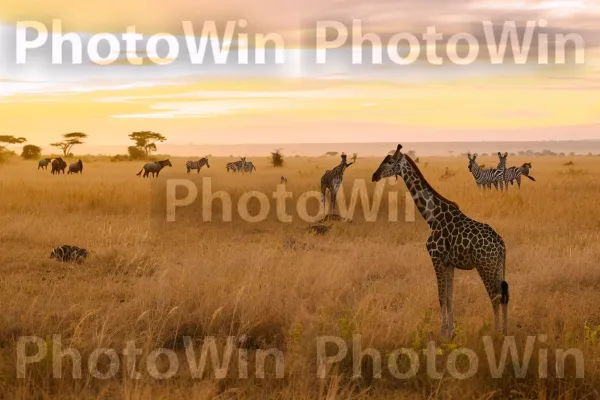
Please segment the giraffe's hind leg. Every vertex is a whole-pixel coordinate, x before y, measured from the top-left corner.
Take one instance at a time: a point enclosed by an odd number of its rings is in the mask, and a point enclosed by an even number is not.
[[[496,331],[500,331],[500,306],[502,298],[502,279],[496,271],[495,264],[477,269],[483,282],[491,302],[494,316],[494,326]],[[504,330],[506,331],[506,325]],[[505,313],[504,307],[503,310]]]
[[[454,267],[445,267],[446,291],[446,303],[448,324],[447,333],[448,337],[452,338],[454,334],[453,311],[453,293],[454,271]]]

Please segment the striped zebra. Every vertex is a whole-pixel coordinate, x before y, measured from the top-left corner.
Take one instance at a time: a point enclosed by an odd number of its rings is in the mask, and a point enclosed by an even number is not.
[[[246,166],[246,158],[242,156],[241,160],[233,162],[228,163],[226,167],[228,172],[230,171],[235,172],[244,170]]]
[[[521,166],[516,168],[516,166],[506,169],[504,177],[507,188],[509,181],[513,186],[515,179],[520,190],[521,183],[521,176],[524,176],[533,181],[536,181],[534,177],[529,176],[529,171],[531,167],[532,169],[531,163],[525,163]]]
[[[209,162],[207,157],[205,157],[197,161],[187,161],[186,163],[187,173],[190,173],[191,170],[197,170],[197,173],[199,173],[201,168],[205,165],[209,168],[210,168]]]
[[[244,166],[242,168],[242,172],[247,172],[252,173],[254,169],[255,171],[256,169],[252,162],[246,162]]]
[[[491,189],[492,183],[497,190],[500,183],[502,191],[503,184],[503,180],[504,170],[498,169],[481,169],[476,161],[477,153],[472,156],[469,152],[468,156],[469,160],[469,170],[472,174],[479,188],[486,188]]]

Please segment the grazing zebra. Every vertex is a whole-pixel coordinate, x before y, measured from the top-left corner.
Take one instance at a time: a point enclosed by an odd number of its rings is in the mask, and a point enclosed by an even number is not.
[[[326,201],[326,191],[329,190],[332,210],[332,214],[335,210],[337,193],[341,185],[343,179],[343,175],[346,168],[353,164],[353,162],[347,164],[346,158],[346,154],[342,152],[341,156],[341,160],[340,164],[331,170],[327,170],[321,179],[321,183],[322,201],[325,208]]]
[[[83,168],[83,164],[81,160],[77,160],[79,161],[70,165],[69,164],[69,169],[68,174],[75,173],[73,174],[82,173]]]
[[[67,163],[61,158],[56,158],[51,162],[51,166],[52,168],[51,172],[54,176],[55,173],[58,174],[62,171],[63,175],[67,165]]]
[[[507,187],[509,182],[513,185],[516,179],[518,187],[520,190],[521,180],[521,176],[525,176],[532,181],[536,181],[534,177],[529,176],[529,171],[531,167],[531,163],[525,163],[520,167],[513,167],[506,169],[504,177]]]
[[[169,159],[166,160],[165,160],[154,162],[150,162],[144,165],[142,169],[138,174],[135,174],[138,176],[142,175],[141,174],[143,170],[144,172],[143,178],[148,177],[149,173],[153,173],[153,177],[158,177],[159,174],[162,169],[166,166],[172,167],[172,165]]]
[[[48,170],[47,169],[48,165],[49,165],[52,160],[53,159],[47,158],[43,159],[38,162],[38,171],[40,168]]]
[[[288,180],[286,176],[281,176],[280,183],[283,184],[287,183]]]
[[[246,162],[242,169],[243,172],[247,172],[252,173],[253,170],[256,170],[256,168],[253,164],[252,162]]]
[[[242,156],[241,160],[230,163],[227,164],[227,171],[237,172],[238,171],[244,171],[246,164],[246,158]]]
[[[486,188],[491,189],[492,183],[497,190],[498,188],[498,184],[502,182],[503,178],[504,171],[497,169],[486,169],[484,170],[480,168],[476,161],[477,153],[472,156],[469,152],[468,156],[469,160],[469,170],[472,174],[479,188]]]
[[[231,163],[227,163],[226,168],[228,173],[230,171],[235,172],[237,170],[236,163],[237,162],[229,162]]]
[[[199,173],[201,168],[205,165],[209,168],[210,168],[209,162],[207,157],[205,157],[197,161],[187,161],[186,163],[187,173],[190,173],[191,170],[197,170],[197,173]]]

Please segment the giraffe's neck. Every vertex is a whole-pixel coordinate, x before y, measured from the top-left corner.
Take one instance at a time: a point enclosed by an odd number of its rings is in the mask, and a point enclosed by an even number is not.
[[[404,180],[414,202],[420,213],[431,228],[435,228],[444,223],[443,213],[453,210],[458,210],[458,206],[444,198],[434,191],[424,177],[417,167],[407,160],[405,155],[398,163],[397,166],[398,173]]]
[[[333,169],[334,173],[339,176],[342,176],[346,168],[346,164],[342,162],[342,163],[338,165],[338,166]]]

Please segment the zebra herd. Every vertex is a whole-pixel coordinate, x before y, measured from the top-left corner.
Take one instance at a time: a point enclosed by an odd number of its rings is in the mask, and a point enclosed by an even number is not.
[[[508,152],[503,154],[498,151],[499,162],[496,168],[485,169],[479,166],[476,160],[477,154],[467,154],[469,161],[468,169],[472,173],[477,185],[481,189],[491,189],[492,184],[497,189],[504,190],[508,190],[508,183],[513,185],[515,180],[519,188],[521,184],[521,177],[524,176],[533,181],[536,179],[529,175],[529,173],[532,167],[531,163],[525,163],[519,167],[515,166],[508,168],[506,167]]]
[[[171,160],[167,159],[162,161],[150,162],[145,164],[137,175],[140,176],[144,171],[143,177],[148,177],[151,172],[153,177],[158,177],[161,170],[167,166],[172,167]],[[231,162],[226,165],[226,170],[234,172],[251,172],[257,169],[251,161],[246,161],[246,157],[242,157],[239,161]],[[185,165],[188,175],[191,171],[196,170],[198,174],[204,166],[210,168],[209,160],[206,156],[196,161],[187,161]]]

